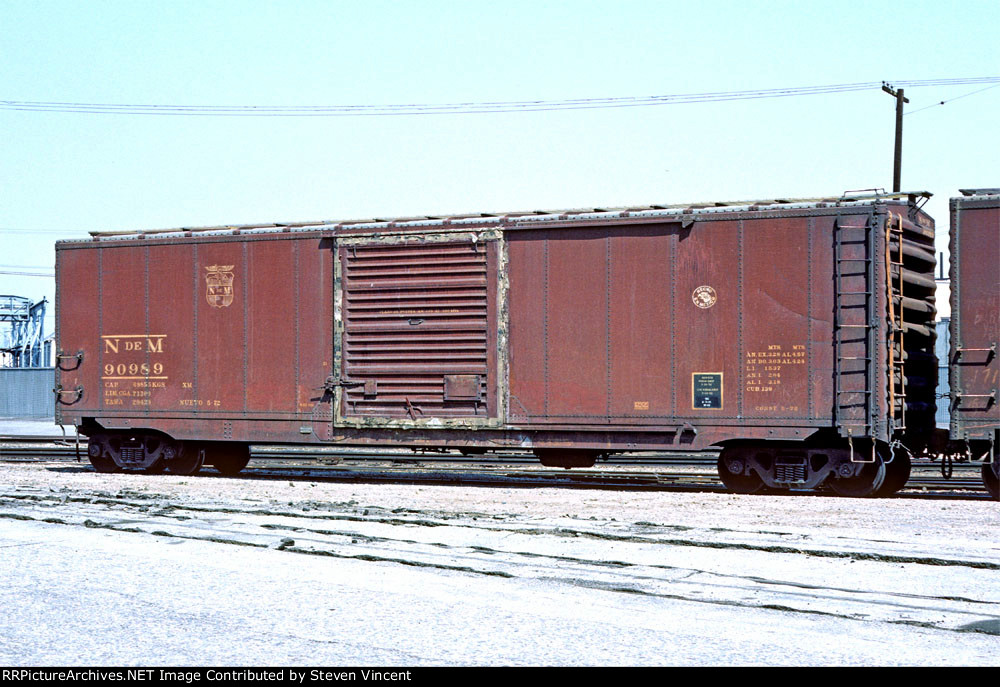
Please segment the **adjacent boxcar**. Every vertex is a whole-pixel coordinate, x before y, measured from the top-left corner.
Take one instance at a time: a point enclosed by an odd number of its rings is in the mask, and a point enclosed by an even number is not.
[[[950,395],[950,436],[975,457],[981,457],[983,479],[994,498],[1000,498],[1000,481],[998,473],[997,447],[1000,443],[1000,363],[998,347],[1000,343],[1000,189],[962,190],[964,196],[950,199],[951,228],[950,244],[951,306],[949,369]]]
[[[928,193],[882,196],[328,222],[95,235],[89,240],[57,243],[58,422],[77,425],[90,439],[91,460],[99,470],[134,468],[190,473],[209,463],[230,474],[246,464],[249,442],[450,447],[474,454],[501,447],[534,451],[544,464],[580,467],[616,451],[722,449],[719,474],[730,489],[749,493],[766,487],[809,490],[824,484],[851,496],[891,492],[904,484],[910,465],[899,441],[918,451],[933,425],[937,368],[934,352],[934,224],[919,206]]]

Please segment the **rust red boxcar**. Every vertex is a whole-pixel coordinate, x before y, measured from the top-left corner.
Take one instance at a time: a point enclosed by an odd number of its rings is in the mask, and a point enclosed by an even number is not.
[[[951,220],[950,249],[951,303],[949,372],[950,390],[950,433],[953,440],[962,443],[974,454],[984,456],[983,478],[994,498],[1000,497],[996,451],[1000,441],[1000,292],[1000,189],[963,190],[964,196],[950,199]]]
[[[531,449],[547,465],[587,465],[603,454],[641,450],[689,450],[721,446],[720,473],[727,486],[741,492],[773,487],[810,490],[825,482],[844,494],[893,490],[908,462],[887,448],[901,437],[917,449],[933,423],[936,365],[933,355],[933,221],[917,207],[923,194],[905,196],[646,207],[235,227],[112,235],[57,243],[59,420],[91,436],[91,458],[100,469],[131,467],[187,472],[206,462],[231,472],[245,464],[248,442],[370,444],[457,448],[473,453],[494,448]]]

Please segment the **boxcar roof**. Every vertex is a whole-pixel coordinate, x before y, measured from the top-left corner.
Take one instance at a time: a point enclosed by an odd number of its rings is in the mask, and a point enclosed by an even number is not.
[[[784,198],[761,200],[691,203],[638,206],[457,214],[341,220],[331,220],[229,225],[129,231],[90,231],[91,239],[65,239],[56,243],[158,239],[197,235],[258,233],[350,230],[355,231],[376,231],[390,229],[423,229],[438,226],[445,229],[504,227],[571,219],[575,221],[602,221],[627,219],[680,218],[716,213],[866,206],[889,200],[900,201],[929,198],[932,194],[924,190],[914,192],[805,198]]]

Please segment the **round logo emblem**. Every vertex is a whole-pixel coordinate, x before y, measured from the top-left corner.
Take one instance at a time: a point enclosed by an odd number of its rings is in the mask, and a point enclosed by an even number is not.
[[[697,287],[692,294],[692,300],[696,306],[703,309],[707,309],[713,306],[717,300],[717,295],[715,289],[706,285]]]

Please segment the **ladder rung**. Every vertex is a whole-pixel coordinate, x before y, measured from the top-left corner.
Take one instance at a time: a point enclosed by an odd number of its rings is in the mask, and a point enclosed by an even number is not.
[[[869,390],[859,390],[855,391],[845,390],[838,390],[838,394],[856,393],[859,394],[870,394],[873,393]]]

